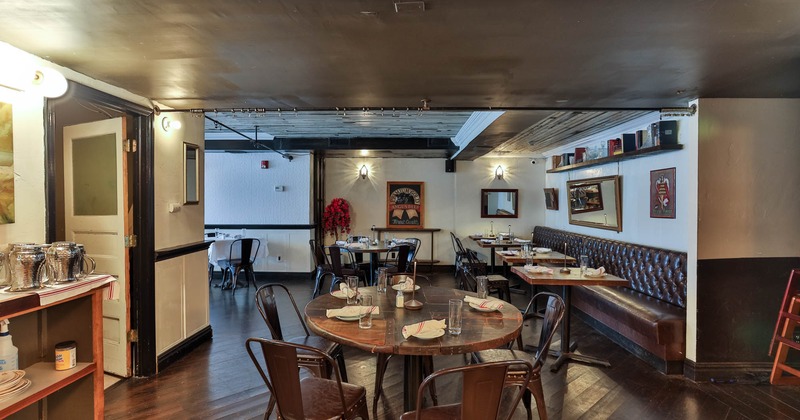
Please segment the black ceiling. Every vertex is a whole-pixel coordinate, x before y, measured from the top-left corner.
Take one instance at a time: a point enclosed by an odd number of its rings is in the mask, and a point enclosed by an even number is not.
[[[186,1],[4,0],[0,23],[0,40],[66,67],[177,109],[255,108],[308,110],[418,108],[426,97],[431,110],[507,108],[533,110],[684,107],[696,97],[800,97],[800,5],[795,0],[676,0],[668,1],[486,0],[424,1],[424,12],[413,1],[407,12],[395,12],[395,1],[312,1],[208,0]],[[531,126],[543,118],[538,116],[516,126]]]

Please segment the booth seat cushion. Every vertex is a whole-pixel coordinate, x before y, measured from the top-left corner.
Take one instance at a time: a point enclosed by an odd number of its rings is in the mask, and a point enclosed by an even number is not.
[[[685,310],[625,287],[585,286],[573,288],[572,303],[575,307],[626,337],[648,351],[664,360],[671,361],[683,360],[684,356],[686,323]]]

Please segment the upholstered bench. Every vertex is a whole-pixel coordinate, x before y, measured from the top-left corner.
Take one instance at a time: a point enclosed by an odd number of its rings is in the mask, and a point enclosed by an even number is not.
[[[568,254],[576,258],[580,255],[588,255],[592,267],[604,266],[609,273],[630,280],[630,287],[583,286],[573,288],[572,305],[588,323],[628,350],[665,373],[682,373],[685,353],[686,311],[686,253],[609,240],[545,227],[537,226],[534,230],[534,241],[539,245],[561,250],[566,242]]]

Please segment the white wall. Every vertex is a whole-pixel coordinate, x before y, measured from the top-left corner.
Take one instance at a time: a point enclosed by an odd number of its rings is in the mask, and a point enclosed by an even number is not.
[[[457,161],[455,173],[446,173],[444,159],[327,158],[325,162],[325,201],[327,206],[333,198],[343,197],[351,204],[352,234],[371,235],[370,226],[386,227],[386,207],[387,181],[424,181],[424,227],[442,229],[435,237],[434,258],[440,260],[440,264],[453,264],[454,254],[449,232],[453,231],[461,238],[484,231],[493,220],[495,230],[507,230],[510,223],[514,232],[520,235],[529,236],[533,226],[543,223],[544,199],[544,165],[540,163],[533,165],[530,159],[518,158],[480,158],[473,161]],[[493,218],[481,219],[480,214],[480,191],[485,188],[519,189],[519,218]],[[427,259],[430,251],[428,234],[416,234],[412,232],[396,232],[395,237],[418,237],[424,241],[419,258]],[[363,181],[358,175],[359,168],[365,164],[369,167],[369,178]],[[503,181],[495,179],[494,173],[497,165],[503,165],[505,172]],[[327,243],[332,242],[333,238],[327,237]]]
[[[212,199],[206,205],[205,224],[310,224],[312,215],[312,210],[310,205],[311,193],[311,155],[296,155],[291,162],[272,152],[263,153],[206,153],[206,179],[205,194]],[[269,160],[269,169],[261,169],[261,160]],[[280,192],[275,191],[275,186],[283,186],[284,190]]]

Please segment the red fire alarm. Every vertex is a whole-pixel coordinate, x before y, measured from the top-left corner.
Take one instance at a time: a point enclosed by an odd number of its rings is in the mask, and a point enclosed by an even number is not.
[[[266,160],[262,160],[261,163],[261,169],[268,169],[269,165],[268,161]]]

